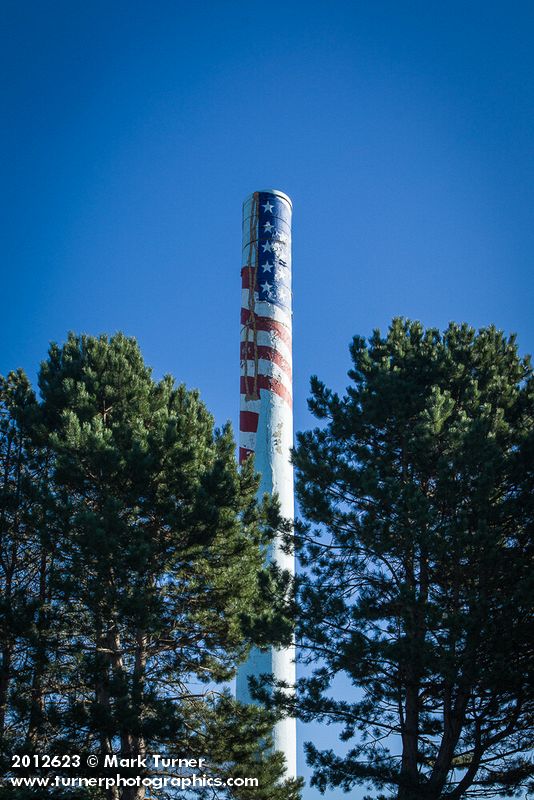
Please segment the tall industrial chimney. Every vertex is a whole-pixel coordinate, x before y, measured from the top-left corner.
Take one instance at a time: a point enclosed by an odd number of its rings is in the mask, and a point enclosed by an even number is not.
[[[292,519],[294,512],[293,471],[290,461],[290,449],[293,443],[292,385],[291,223],[292,203],[288,196],[278,190],[266,190],[253,193],[243,204],[243,247],[242,264],[240,418],[240,463],[254,453],[256,469],[260,474],[259,498],[266,493],[278,495],[282,516]],[[272,649],[268,651],[253,650],[248,660],[238,671],[236,692],[238,700],[247,703],[254,702],[249,693],[248,678],[268,674],[291,685],[295,682],[294,648]],[[274,734],[274,749],[285,754],[288,777],[296,777],[296,721],[290,717],[277,723]],[[294,557],[283,552],[280,542],[276,541],[270,548],[268,559],[294,574]]]

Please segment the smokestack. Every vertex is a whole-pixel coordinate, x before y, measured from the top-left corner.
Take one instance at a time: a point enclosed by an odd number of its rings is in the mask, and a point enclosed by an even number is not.
[[[266,190],[253,193],[243,204],[243,247],[242,264],[240,418],[240,463],[254,453],[256,470],[261,476],[258,496],[277,493],[283,517],[292,519],[294,512],[293,471],[290,461],[290,449],[293,444],[292,377],[291,227],[292,203],[288,196],[278,190]],[[241,702],[252,703],[247,678],[268,674],[291,685],[295,682],[294,648],[274,649],[264,652],[254,649],[245,664],[240,667],[237,677],[236,696]],[[277,723],[274,734],[274,749],[285,754],[288,777],[296,777],[296,719],[288,718]],[[282,552],[281,543],[277,541],[272,544],[268,556],[269,560],[294,575],[294,557]]]

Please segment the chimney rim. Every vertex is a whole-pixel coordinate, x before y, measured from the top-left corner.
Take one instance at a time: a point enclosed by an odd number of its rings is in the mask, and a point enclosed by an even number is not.
[[[292,208],[293,206],[291,198],[285,193],[283,191],[275,189],[262,189],[256,191],[260,194],[268,194],[272,195],[277,196],[285,200],[290,206]],[[243,202],[243,207],[249,202],[256,192],[252,192],[247,196]]]

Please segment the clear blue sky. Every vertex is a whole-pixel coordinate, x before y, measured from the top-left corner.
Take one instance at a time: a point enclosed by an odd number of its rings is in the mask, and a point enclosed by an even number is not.
[[[191,387],[197,387],[219,423],[238,420],[241,201],[252,190],[274,187],[291,194],[294,205],[294,276],[295,424],[298,429],[309,425],[306,403],[309,374],[317,373],[335,388],[344,388],[351,335],[386,326],[393,315],[405,315],[442,328],[452,319],[479,326],[491,323],[518,334],[521,351],[531,353],[534,225],[534,9],[529,2],[292,2],[288,3],[148,0],[2,2],[1,78],[3,99],[2,290],[0,373],[22,365],[33,377],[51,339],[62,341],[69,329],[95,334],[120,330],[136,336],[157,377],[168,371]]]

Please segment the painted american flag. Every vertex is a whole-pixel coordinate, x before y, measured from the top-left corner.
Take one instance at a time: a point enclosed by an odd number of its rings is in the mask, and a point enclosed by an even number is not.
[[[261,471],[269,466],[269,454],[265,450],[272,446],[272,439],[263,441],[266,436],[287,440],[292,438],[291,257],[291,202],[284,193],[264,191],[255,193],[244,203],[241,319],[240,446],[239,459],[241,464],[251,453],[256,453],[256,468]],[[273,430],[273,417],[277,422],[277,430]],[[288,459],[291,442],[286,446]],[[283,436],[282,426],[289,428]],[[263,489],[272,491],[272,487],[265,485]],[[258,438],[262,429],[264,433],[263,438]]]

